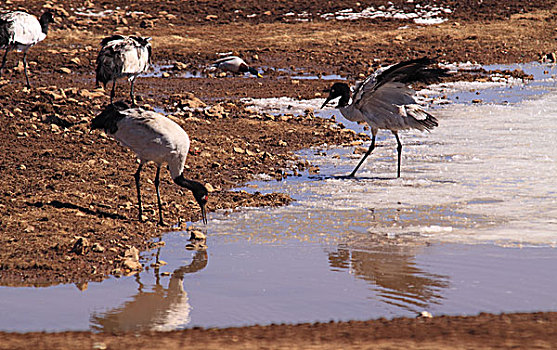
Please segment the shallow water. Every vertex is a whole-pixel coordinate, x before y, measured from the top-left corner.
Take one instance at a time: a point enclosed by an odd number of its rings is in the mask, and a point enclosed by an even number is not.
[[[175,77],[190,79],[193,78],[200,78],[204,77],[203,73],[200,70],[196,71],[174,71],[173,69],[174,65],[170,64],[162,65],[152,64],[150,70],[147,72],[140,75],[143,77],[154,77],[161,78],[164,73],[168,73]]]
[[[301,155],[320,167],[320,174],[288,177],[285,181],[256,181],[243,188],[248,191],[279,191],[289,193],[296,201],[282,208],[249,209],[211,214],[207,228],[208,252],[192,252],[184,249],[188,236],[184,231],[164,235],[165,247],[144,254],[143,260],[147,266],[158,258],[169,263],[157,270],[149,268],[136,276],[109,279],[101,283],[90,283],[84,291],[70,285],[42,288],[18,288],[0,287],[0,329],[13,331],[86,329],[111,331],[146,329],[168,330],[197,326],[237,326],[253,324],[287,323],[411,316],[425,309],[435,314],[476,314],[480,312],[499,312],[557,310],[556,290],[557,246],[557,132],[552,124],[557,117],[557,89],[549,78],[540,86],[506,87],[511,95],[523,93],[524,101],[503,104],[498,97],[489,103],[471,104],[462,97],[457,104],[438,106],[435,111],[441,125],[430,133],[408,132],[400,134],[403,143],[402,178],[396,179],[396,142],[388,132],[380,132],[377,147],[362,167],[356,179],[341,178],[352,170],[361,155],[353,155],[353,147],[305,150]],[[447,94],[442,89],[450,88],[449,99],[468,88],[452,87],[438,87],[437,94]],[[483,96],[501,96],[498,86],[481,89]],[[295,106],[292,100],[290,110],[303,110],[309,105],[322,103],[322,99]],[[327,110],[323,115],[334,115],[348,127],[361,127],[341,119],[335,110]]]

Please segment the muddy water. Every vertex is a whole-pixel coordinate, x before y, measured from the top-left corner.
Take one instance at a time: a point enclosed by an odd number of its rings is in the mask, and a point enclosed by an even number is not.
[[[353,155],[353,148],[324,148],[304,151],[301,155],[320,167],[320,173],[289,177],[284,182],[257,180],[246,187],[247,191],[284,191],[297,200],[290,206],[272,209],[250,209],[212,214],[207,228],[208,252],[192,252],[184,249],[188,236],[184,231],[164,235],[165,246],[142,256],[146,266],[159,259],[168,263],[157,269],[150,267],[139,275],[90,284],[81,290],[71,285],[43,288],[0,288],[0,329],[14,331],[85,329],[114,331],[144,329],[168,330],[196,326],[238,326],[252,324],[286,323],[410,316],[425,309],[435,314],[474,314],[482,312],[557,310],[555,271],[557,267],[557,202],[556,190],[557,134],[552,124],[557,117],[557,91],[550,73],[545,74],[541,68],[543,84],[498,87],[440,86],[439,95],[447,94],[456,103],[437,108],[440,126],[429,134],[406,132],[401,137],[403,143],[402,178],[396,179],[396,143],[388,132],[381,132],[376,149],[354,179],[341,178],[352,170],[361,155]],[[469,93],[491,103],[472,104],[464,96]],[[522,91],[525,98],[509,102],[505,92],[514,96]],[[319,105],[321,99],[304,103]],[[346,126],[362,128],[345,121]],[[288,110],[307,108],[292,106]]]

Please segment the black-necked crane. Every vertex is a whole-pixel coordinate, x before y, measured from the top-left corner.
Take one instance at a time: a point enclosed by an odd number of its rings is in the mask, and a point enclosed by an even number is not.
[[[420,58],[401,62],[386,68],[380,69],[357,85],[352,95],[348,85],[344,83],[336,83],[328,90],[329,95],[321,108],[325,107],[331,100],[340,97],[337,107],[346,119],[355,122],[366,122],[371,128],[372,138],[370,147],[349,177],[353,177],[364,161],[374,149],[376,136],[379,129],[390,130],[394,135],[398,144],[397,150],[398,160],[397,177],[400,177],[402,145],[398,135],[398,130],[415,129],[423,131],[432,129],[438,125],[437,119],[418,105],[414,98],[415,92],[409,85],[418,82],[431,83],[448,74],[446,69],[438,68],[427,68],[435,62],[428,58]]]
[[[142,73],[147,71],[151,62],[152,48],[149,37],[113,35],[105,38],[101,41],[101,48],[96,61],[97,65],[96,72],[96,86],[100,81],[105,88],[109,81],[113,82],[110,98],[112,104],[115,94],[116,80],[121,77],[127,77],[131,84],[130,89],[130,94],[132,105],[135,105],[134,90],[134,84],[137,77]]]
[[[228,56],[217,60],[213,63],[213,67],[221,69],[225,71],[229,71],[236,74],[248,72],[262,79],[262,76],[255,68],[251,67],[241,58],[237,56]]]
[[[123,102],[119,101],[114,104],[110,104],[97,116],[92,120],[91,129],[103,129],[122,144],[135,152],[139,159],[139,166],[134,176],[136,185],[139,211],[139,220],[142,221],[142,206],[140,186],[140,173],[144,163],[151,161],[155,163],[157,167],[155,181],[154,181],[157,197],[159,213],[159,225],[164,225],[159,187],[161,165],[167,164],[174,183],[191,191],[196,201],[200,205],[203,222],[207,223],[205,207],[208,200],[208,191],[204,185],[196,181],[186,179],[183,172],[190,145],[190,140],[187,133],[174,121],[158,113],[137,108],[131,108]]]
[[[0,69],[0,76],[5,66],[8,53],[14,49],[23,52],[23,57],[24,71],[27,87],[31,87],[29,80],[27,69],[27,59],[26,61],[27,52],[32,46],[45,39],[49,28],[49,24],[54,22],[53,12],[47,11],[42,14],[39,20],[34,16],[22,11],[14,11],[3,14],[0,14],[0,48],[5,48],[5,51]]]

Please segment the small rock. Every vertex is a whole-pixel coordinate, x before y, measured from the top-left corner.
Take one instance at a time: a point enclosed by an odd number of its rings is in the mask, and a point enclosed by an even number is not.
[[[234,152],[241,154],[244,154],[245,152],[245,150],[239,147],[235,147],[233,148]]]
[[[431,318],[433,317],[431,313],[427,311],[421,311],[417,316],[416,318]]]
[[[146,28],[153,28],[154,26],[154,21],[152,20],[142,20],[140,23],[140,27],[145,29]]]
[[[293,116],[288,115],[283,115],[279,117],[279,120],[282,121],[288,121],[293,118],[291,117]]]
[[[124,256],[125,258],[129,258],[135,261],[139,261],[139,252],[137,248],[133,247],[131,247],[124,252]]]
[[[210,193],[215,191],[214,187],[209,183],[206,183],[205,186],[208,192]]]
[[[56,15],[58,16],[65,17],[69,17],[70,15],[61,5],[58,5],[51,7],[51,10],[55,11]],[[48,8],[48,5],[51,5],[49,4],[45,4],[44,8]]]
[[[77,288],[81,291],[86,291],[88,288],[88,282],[80,282],[75,284]]]
[[[92,92],[86,89],[82,89],[77,93],[81,96],[89,99],[93,99],[101,97],[102,97],[106,94],[104,92],[99,90],[95,91]]]
[[[92,347],[92,349],[97,350],[105,350],[107,349],[107,345],[105,343],[101,342],[95,342]]]
[[[43,91],[45,94],[51,96],[54,100],[58,100],[66,98],[65,94],[59,93],[52,91]]]
[[[135,260],[131,258],[128,258],[123,261],[122,266],[127,269],[134,271],[135,270],[141,270],[143,266],[142,265],[142,264]]]
[[[172,75],[171,74],[167,72],[163,72],[162,75],[163,78],[168,78]]]
[[[72,248],[70,251],[79,255],[83,255],[83,254],[87,253],[88,250],[90,245],[89,241],[85,238],[83,237],[77,237],[77,239]]]
[[[70,68],[64,67],[62,67],[58,69],[59,71],[59,72],[67,74],[71,74],[72,72]]]
[[[14,71],[19,72],[23,72],[24,70],[24,65],[22,61],[19,61],[17,66],[13,68]]]
[[[185,99],[183,99],[178,102],[178,106],[182,108],[186,107],[189,108],[205,108],[206,104],[201,100],[190,93],[189,93],[185,95]]]
[[[207,15],[205,18],[208,20],[218,19],[218,16],[216,15]]]
[[[546,54],[542,56],[542,62],[555,63],[557,63],[557,55],[555,52],[551,52]]]
[[[364,147],[356,147],[353,152],[353,154],[363,154],[367,152],[367,149]]]
[[[81,61],[78,57],[75,57],[71,59],[70,62],[76,64],[76,65],[80,65]]]
[[[279,140],[278,143],[279,146],[284,147],[288,146],[287,142],[283,141],[284,140]]]
[[[179,62],[175,62],[173,68],[175,70],[186,70],[188,67],[185,63]]]
[[[205,115],[211,117],[215,117],[222,118],[227,116],[228,114],[229,113],[225,112],[224,108],[222,105],[218,104],[213,106],[212,107],[205,111]]]
[[[105,249],[102,245],[98,243],[94,243],[92,246],[91,250],[95,252],[97,252],[101,253],[105,251]]]
[[[308,173],[312,175],[317,174],[320,172],[319,167],[315,166],[309,166],[308,169]]]

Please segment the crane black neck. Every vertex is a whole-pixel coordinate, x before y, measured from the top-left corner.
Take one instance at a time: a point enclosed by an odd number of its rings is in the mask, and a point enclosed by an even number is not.
[[[345,107],[349,104],[351,95],[350,89],[348,85],[344,83],[340,83],[339,86],[341,88],[339,92],[340,98],[338,103],[337,108],[344,107]]]
[[[40,17],[39,22],[41,26],[42,32],[46,35],[48,31],[49,25],[52,19],[52,15],[50,12],[46,12]]]
[[[204,186],[200,183],[196,181],[187,179],[181,174],[174,179],[174,182],[180,186],[184,187],[190,190],[194,195],[195,196],[196,194],[200,194],[207,191]]]

